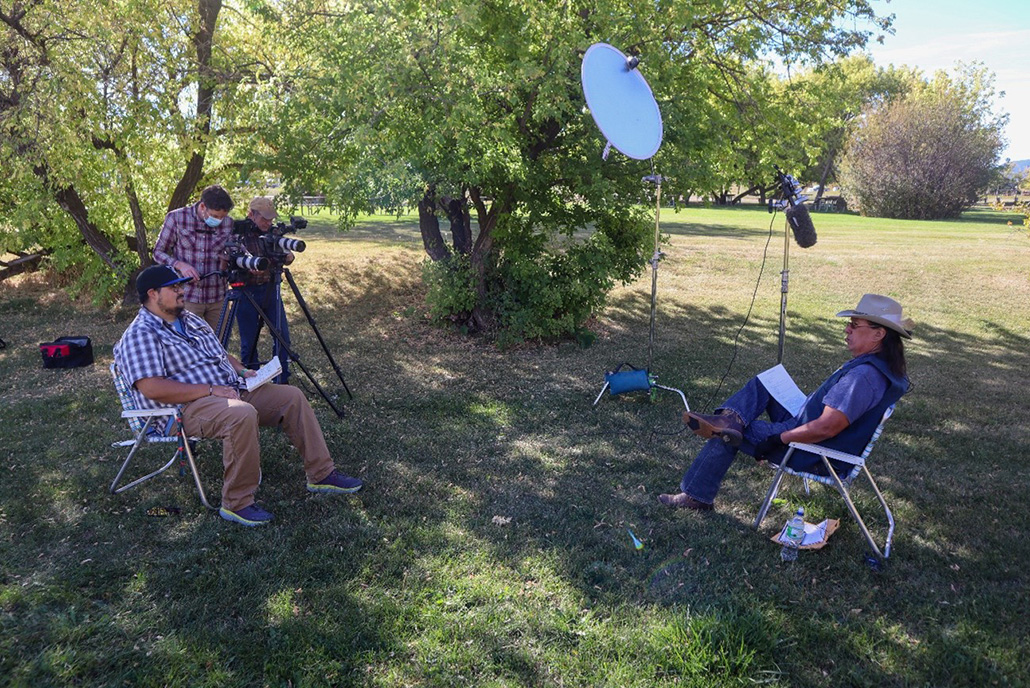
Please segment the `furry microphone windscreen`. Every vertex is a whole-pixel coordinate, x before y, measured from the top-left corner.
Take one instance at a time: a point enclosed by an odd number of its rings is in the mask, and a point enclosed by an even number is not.
[[[785,210],[785,214],[793,232],[796,243],[802,248],[808,248],[816,244],[817,240],[816,232],[808,209],[801,204],[790,206]]]

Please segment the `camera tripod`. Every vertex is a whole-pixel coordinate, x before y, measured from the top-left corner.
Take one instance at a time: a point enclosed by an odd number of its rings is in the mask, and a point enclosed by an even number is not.
[[[345,415],[344,410],[338,407],[315,379],[294,350],[288,344],[279,326],[241,281],[232,281],[232,271],[221,274],[230,280],[229,289],[223,302],[217,329],[217,333],[223,348],[227,347],[240,298],[246,298],[274,339],[272,351],[273,357],[280,357],[283,351],[290,361],[296,364],[340,419]],[[276,315],[276,320],[282,311],[281,290],[283,274],[298,304],[349,398],[354,399],[340,369],[330,351],[289,269],[274,263],[270,269],[273,278],[266,284],[266,295],[263,300]],[[257,342],[260,332],[258,328],[251,343],[251,351],[256,351]]]

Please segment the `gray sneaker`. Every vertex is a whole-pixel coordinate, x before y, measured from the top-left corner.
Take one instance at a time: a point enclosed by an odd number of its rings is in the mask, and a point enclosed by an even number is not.
[[[223,519],[241,524],[245,526],[252,527],[264,525],[273,520],[274,516],[272,513],[266,511],[255,503],[234,512],[224,507],[219,509],[219,514]]]
[[[362,489],[363,483],[360,479],[351,477],[343,474],[334,469],[330,474],[321,480],[315,483],[307,483],[307,488],[309,492],[318,493],[335,493],[352,494]]]

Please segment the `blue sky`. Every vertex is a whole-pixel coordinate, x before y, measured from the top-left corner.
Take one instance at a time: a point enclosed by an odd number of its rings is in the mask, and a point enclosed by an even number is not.
[[[1005,133],[1010,144],[1001,157],[1016,160],[1030,159],[1030,3],[1022,0],[896,0],[874,3],[877,14],[895,14],[895,35],[885,35],[883,45],[871,41],[867,48],[877,65],[905,65],[921,68],[928,76],[940,68],[953,74],[956,61],[981,62],[996,75],[995,89],[1006,93],[995,101],[994,113],[1008,112],[1010,117]]]

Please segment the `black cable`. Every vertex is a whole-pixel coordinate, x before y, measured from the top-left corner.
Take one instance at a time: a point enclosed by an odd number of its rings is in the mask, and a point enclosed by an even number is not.
[[[739,338],[743,330],[747,325],[754,306],[766,263],[768,250],[773,234],[773,229],[777,213],[774,213],[770,223],[767,241],[763,250],[762,262],[750,304],[746,315],[734,338],[733,351],[731,358],[723,375],[716,389],[701,408],[708,410],[712,402],[716,398],[731,370],[737,356],[739,345]]]
[[[768,250],[773,234],[776,212],[770,222],[768,238],[763,249],[762,261],[749,307],[743,322],[736,332],[734,339],[733,353],[725,371],[721,378],[718,386],[702,407],[707,410],[720,391],[734,364],[739,348],[739,338],[743,330],[747,326],[755,303],[767,260]],[[656,436],[670,437],[683,433],[687,428],[686,424],[679,424],[679,429],[669,432],[658,430],[655,425],[650,432],[645,444],[650,444]]]

